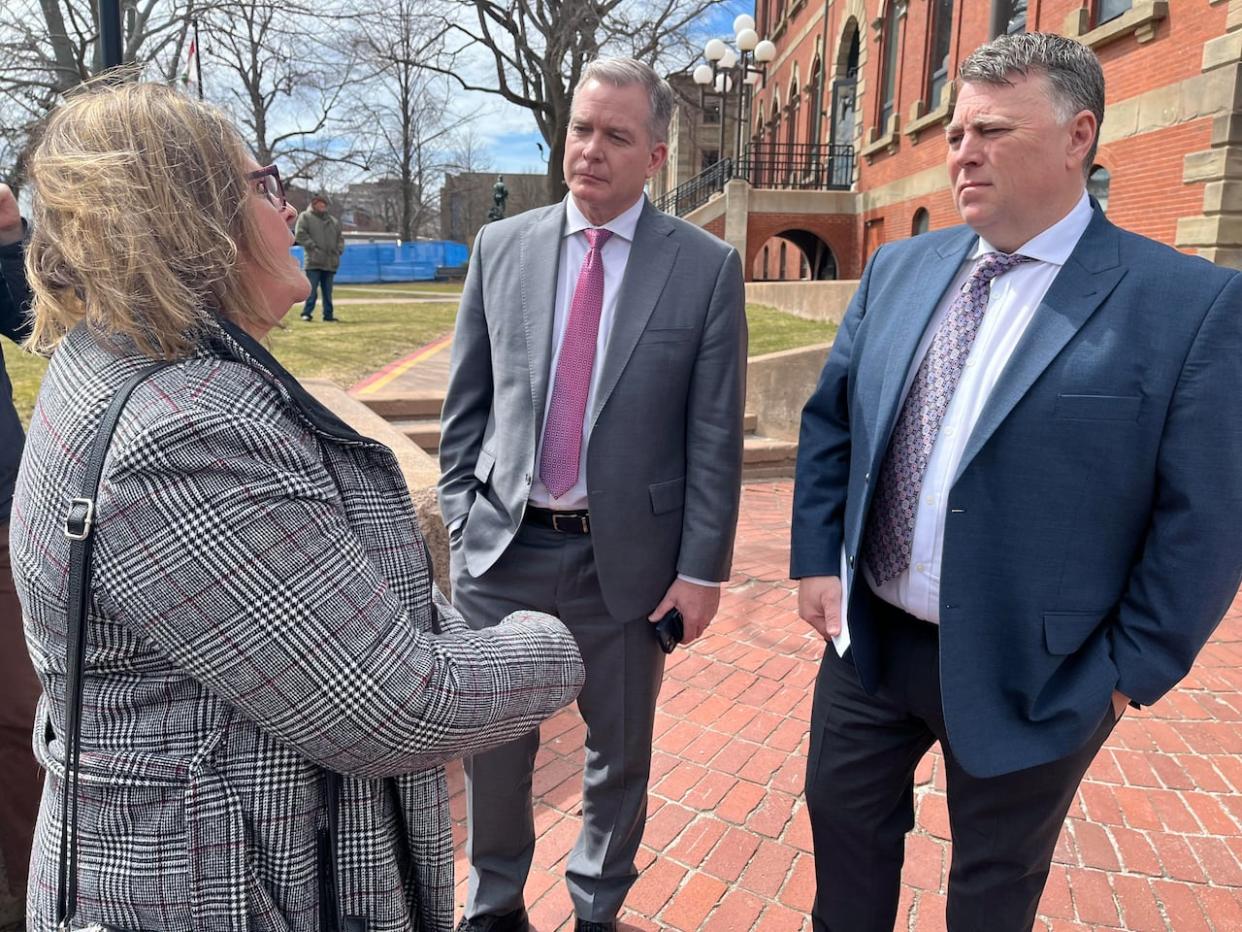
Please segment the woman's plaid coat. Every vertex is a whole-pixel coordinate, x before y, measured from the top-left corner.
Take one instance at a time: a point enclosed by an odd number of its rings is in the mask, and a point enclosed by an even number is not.
[[[406,483],[390,450],[351,431],[305,393],[257,342],[226,324],[191,358],[155,373],[134,391],[113,438],[100,491],[84,691],[79,918],[142,930],[319,930],[326,769],[342,774],[339,908],[369,932],[451,928],[454,859],[442,762],[522,735],[577,694],[584,672],[572,638],[555,618],[522,612],[495,628],[472,632],[434,589]],[[32,659],[45,689],[34,731],[35,753],[48,772],[28,893],[31,930],[53,929],[60,828],[68,541],[62,532],[67,501],[79,492],[86,453],[113,392],[146,358],[105,350],[79,327],[58,348],[42,385],[20,472],[11,522],[13,564]]]

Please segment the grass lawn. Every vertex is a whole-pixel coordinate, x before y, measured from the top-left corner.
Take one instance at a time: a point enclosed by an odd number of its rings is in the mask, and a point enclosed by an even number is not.
[[[286,329],[273,331],[267,342],[268,347],[284,366],[300,378],[328,378],[347,388],[372,372],[422,346],[452,331],[457,308],[455,300],[442,303],[344,305],[338,308],[338,322],[324,325],[320,320],[308,324],[298,319],[296,306],[285,319]],[[47,367],[47,360],[20,351],[8,343],[4,348],[4,361],[13,386],[15,404],[23,424],[28,424],[41,379]]]
[[[462,291],[462,282],[401,282],[395,283],[360,284],[343,284],[335,285],[333,291],[334,297],[355,298],[366,298],[375,297],[381,292],[388,292],[430,294],[430,293],[450,295],[454,297],[459,296]]]
[[[824,323],[802,319],[765,305],[747,304],[746,310],[749,328],[749,355],[753,356],[833,341],[838,326],[833,323]]]
[[[325,325],[319,319],[309,324],[298,319],[296,307],[285,317],[286,329],[273,331],[267,343],[276,357],[295,375],[305,378],[329,378],[346,388],[391,362],[451,332],[458,305],[449,293],[444,302],[412,304],[376,303],[341,305],[338,309],[339,322]],[[747,305],[750,334],[749,352],[753,356],[832,340],[836,325],[806,321],[764,305]],[[3,357],[13,386],[15,404],[23,423],[28,423],[40,382],[48,363],[6,344]]]
[[[336,310],[337,322],[325,324],[319,319],[309,323],[299,320],[296,306],[285,319],[285,329],[273,331],[269,338],[269,347],[278,360],[298,378],[328,378],[347,388],[369,374],[452,331],[457,309],[455,300],[441,303],[340,305]]]
[[[21,351],[12,343],[5,341],[3,348],[3,361],[12,384],[14,403],[23,425],[28,425],[40,383],[48,363],[44,358]]]

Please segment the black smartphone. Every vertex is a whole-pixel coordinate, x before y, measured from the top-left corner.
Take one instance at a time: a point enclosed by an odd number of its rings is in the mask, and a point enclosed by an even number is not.
[[[668,612],[653,625],[657,639],[662,650],[667,654],[672,652],[678,643],[684,639],[684,628],[682,615],[678,609],[674,608]]]

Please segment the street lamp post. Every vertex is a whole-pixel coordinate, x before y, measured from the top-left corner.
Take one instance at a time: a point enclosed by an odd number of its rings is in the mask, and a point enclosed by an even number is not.
[[[122,61],[122,32],[120,0],[99,0],[99,37],[102,65],[105,70],[120,65]]]
[[[721,99],[721,115],[720,156],[724,158],[725,124],[728,95],[735,85],[737,89],[737,109],[735,121],[734,157],[740,157],[743,137],[742,126],[747,90],[765,76],[766,65],[774,59],[776,52],[775,44],[765,39],[761,39],[755,29],[755,21],[748,15],[742,14],[734,19],[734,38],[740,54],[720,39],[710,39],[703,50],[707,64],[700,64],[693,73],[693,80],[700,86],[701,102],[708,86],[712,86]]]

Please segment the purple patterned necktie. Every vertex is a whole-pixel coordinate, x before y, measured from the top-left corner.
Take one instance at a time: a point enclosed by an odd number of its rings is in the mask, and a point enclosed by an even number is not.
[[[905,398],[880,474],[865,533],[866,559],[876,585],[882,585],[904,572],[910,563],[916,513],[923,480],[942,421],[957,386],[989,302],[991,281],[1031,258],[1017,254],[987,253],[979,259],[959,294],[954,298],[930,345]]]
[[[613,233],[605,229],[585,229],[589,247],[580,269],[561,346],[544,434],[539,476],[553,498],[559,498],[572,488],[578,480],[583,421],[590,389],[604,290],[604,273],[601,250]]]

